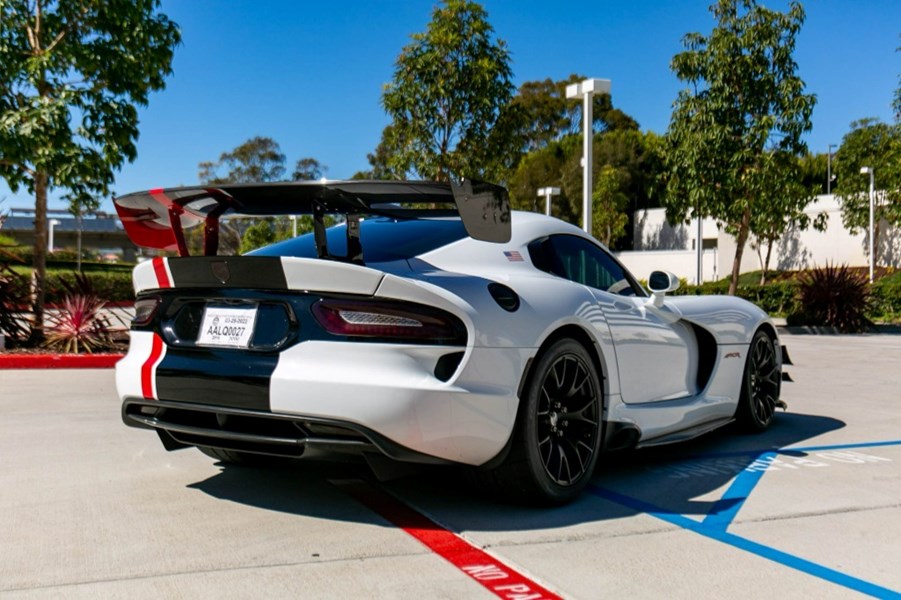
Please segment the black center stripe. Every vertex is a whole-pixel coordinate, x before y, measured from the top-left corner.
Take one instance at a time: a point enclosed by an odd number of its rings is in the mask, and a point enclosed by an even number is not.
[[[280,257],[262,257],[242,256],[240,257],[185,257],[167,262],[173,278],[173,286],[180,288],[245,288],[269,290],[284,290],[288,288]]]
[[[269,393],[271,378],[278,361],[277,353],[244,352],[232,349],[188,348],[169,347],[163,360],[157,368],[156,379],[158,397],[163,400],[194,403],[270,412]]]

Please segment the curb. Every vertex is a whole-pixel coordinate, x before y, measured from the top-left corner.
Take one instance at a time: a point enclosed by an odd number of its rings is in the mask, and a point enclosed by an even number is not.
[[[78,368],[89,369],[111,368],[125,355],[121,354],[0,354],[0,370],[7,369],[74,369]]]

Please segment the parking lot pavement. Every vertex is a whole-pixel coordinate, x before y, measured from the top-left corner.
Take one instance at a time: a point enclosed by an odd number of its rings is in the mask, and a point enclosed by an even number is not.
[[[380,486],[435,524],[426,524],[354,496],[342,482],[361,478],[359,467],[349,464],[303,464],[281,469],[253,470],[223,467],[194,450],[166,453],[152,433],[121,426],[111,371],[0,371],[0,594],[4,597],[356,597],[540,597],[515,586],[534,584],[565,597],[800,597],[844,598],[855,595],[901,596],[901,410],[901,336],[784,336],[794,363],[782,394],[790,407],[764,435],[743,435],[727,429],[681,445],[605,455],[587,493],[569,507],[534,509],[494,504],[465,488],[455,470],[436,469]],[[463,550],[484,551],[475,562],[496,560],[499,568],[448,562],[433,550],[446,531],[459,534]],[[502,586],[518,574],[526,583]]]

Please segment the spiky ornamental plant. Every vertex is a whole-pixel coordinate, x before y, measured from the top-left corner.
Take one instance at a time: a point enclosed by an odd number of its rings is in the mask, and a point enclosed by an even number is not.
[[[871,299],[870,287],[867,278],[862,271],[851,270],[847,265],[836,265],[827,263],[825,267],[809,271],[800,278],[800,304],[805,324],[832,326],[845,333],[862,332],[870,328],[873,324],[866,316],[870,309]]]
[[[61,279],[61,283],[67,291],[62,304],[56,313],[47,316],[46,339],[45,346],[61,351],[75,353],[84,352],[91,353],[95,351],[107,349],[113,346],[109,321],[102,312],[106,302],[97,296],[89,279],[84,274],[76,274],[75,282],[71,284]]]

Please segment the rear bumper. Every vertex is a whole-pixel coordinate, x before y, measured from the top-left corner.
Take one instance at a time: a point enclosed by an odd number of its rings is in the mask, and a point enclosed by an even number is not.
[[[378,452],[392,459],[414,462],[445,462],[482,465],[501,451],[513,430],[518,404],[516,390],[530,350],[511,348],[465,348],[395,344],[306,341],[279,352],[262,391],[262,402],[247,403],[240,382],[249,366],[241,350],[219,355],[221,379],[214,394],[209,386],[180,387],[179,383],[197,382],[197,363],[187,362],[183,373],[176,352],[154,354],[151,332],[133,331],[129,353],[117,366],[117,388],[123,403],[123,418],[127,424],[165,432],[179,444],[208,446],[299,457],[307,447],[353,452]],[[220,421],[228,422],[232,416],[253,417],[261,427],[250,432],[221,427]],[[456,371],[444,376],[438,366],[444,356],[464,353]],[[338,427],[336,435],[324,435],[318,425]],[[155,406],[168,409],[158,414],[151,409]],[[178,395],[169,397],[168,391],[179,388]],[[227,386],[231,376],[235,385]]]
[[[312,417],[279,415],[263,412],[176,402],[126,399],[122,407],[122,421],[129,426],[156,430],[161,436],[167,448],[204,446],[294,458],[301,458],[311,450],[350,454],[379,453],[398,461],[427,464],[442,464],[448,461],[425,455],[403,447],[369,429],[356,424]]]

